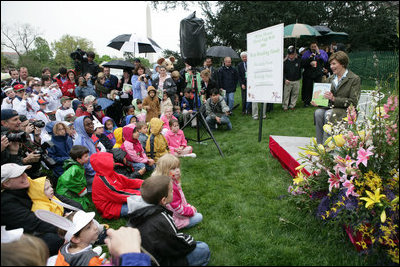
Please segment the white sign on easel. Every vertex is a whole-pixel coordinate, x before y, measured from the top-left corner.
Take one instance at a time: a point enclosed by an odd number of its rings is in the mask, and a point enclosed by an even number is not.
[[[284,29],[284,24],[280,24],[270,27],[247,34],[247,52],[248,56],[247,63],[247,101],[251,102],[266,103],[282,103],[283,97],[283,51]]]

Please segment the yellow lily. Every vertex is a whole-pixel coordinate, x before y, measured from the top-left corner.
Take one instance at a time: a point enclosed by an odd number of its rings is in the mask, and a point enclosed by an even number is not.
[[[304,152],[308,155],[319,156],[319,154],[318,153],[313,151],[308,150]]]
[[[340,135],[335,135],[333,138],[336,145],[336,146],[341,147],[345,144],[345,141],[342,135],[343,134],[338,134]]]
[[[364,130],[360,130],[362,131],[358,131],[358,135],[360,136],[362,142],[363,141],[365,140],[365,135],[366,135]]]
[[[301,165],[299,165],[299,166],[294,169],[296,170],[301,170],[302,169],[307,165],[303,164]]]
[[[299,185],[300,183],[304,181],[304,177],[302,173],[303,172],[298,172],[296,178],[293,179],[295,185]]]
[[[324,143],[324,147],[325,146],[331,142],[332,138],[331,136],[328,138],[327,139]]]
[[[325,149],[323,145],[321,144],[318,145],[318,149],[323,155],[325,153]]]
[[[386,213],[384,209],[383,212],[381,214],[380,219],[381,217],[381,221],[383,224],[386,220]]]
[[[313,145],[317,145],[317,143],[316,138],[312,137],[312,142],[315,144]]]
[[[368,207],[375,204],[376,203],[380,203],[380,199],[386,197],[384,194],[380,194],[380,188],[377,188],[374,193],[374,194],[371,192],[367,190],[365,191],[369,197],[362,197],[359,199],[366,201],[366,203],[365,208],[369,208]]]
[[[375,109],[375,113],[381,118],[383,118],[386,113],[383,107],[378,107]]]
[[[329,134],[331,134],[332,130],[332,126],[329,124],[325,124],[323,127],[324,132],[325,132]]]

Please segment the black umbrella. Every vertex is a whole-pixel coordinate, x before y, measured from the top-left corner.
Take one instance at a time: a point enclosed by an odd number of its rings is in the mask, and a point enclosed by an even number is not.
[[[311,26],[314,28],[321,34],[323,35],[328,33],[332,31],[331,29],[326,26],[321,25],[317,25],[315,26]]]
[[[116,37],[106,46],[125,52],[131,52],[135,54],[136,52],[141,53],[152,53],[161,52],[162,48],[153,40],[151,38],[145,37],[139,35],[134,33],[135,34],[123,34]]]
[[[239,56],[232,48],[224,46],[213,46],[208,49],[206,53],[207,56],[218,57],[223,57],[221,58],[228,57],[235,58],[239,58]]]
[[[344,32],[336,32],[332,31],[320,37],[318,37],[318,38],[320,42],[328,44],[334,42],[347,42],[348,40],[348,34]]]
[[[127,61],[121,60],[112,60],[102,65],[102,66],[107,67],[119,69],[134,69],[135,67],[132,63]]]

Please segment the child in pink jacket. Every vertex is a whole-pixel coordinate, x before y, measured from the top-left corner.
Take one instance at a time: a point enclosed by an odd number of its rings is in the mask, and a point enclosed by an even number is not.
[[[139,170],[145,167],[147,171],[152,171],[155,167],[154,163],[155,163],[153,159],[148,158],[141,144],[138,139],[139,137],[139,132],[135,125],[136,124],[129,124],[124,126],[122,132],[125,141],[120,148],[127,153],[126,158],[128,164],[132,166],[135,170]]]
[[[176,227],[179,229],[192,227],[201,222],[203,218],[202,214],[198,212],[196,208],[188,203],[182,189],[181,184],[180,159],[168,153],[164,155],[158,160],[156,168],[152,175],[153,176],[168,176],[171,178],[173,186],[173,195],[172,202],[166,205],[167,209],[173,212],[173,217]]]
[[[192,152],[193,148],[191,146],[187,146],[187,141],[185,138],[183,131],[179,129],[179,124],[178,120],[174,119],[173,118],[170,122],[170,128],[165,135],[168,145],[171,154],[176,156],[179,157],[191,157],[195,158],[196,154]]]
[[[162,132],[161,132],[165,137],[165,135],[170,128],[170,121],[173,120],[177,120],[177,118],[173,116],[173,112],[171,107],[166,107],[165,110],[164,114],[159,118],[164,122]]]

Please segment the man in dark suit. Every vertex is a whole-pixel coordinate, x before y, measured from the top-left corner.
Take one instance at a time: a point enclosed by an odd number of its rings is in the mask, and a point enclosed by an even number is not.
[[[239,80],[239,84],[241,89],[242,105],[242,115],[249,114],[251,113],[251,107],[250,103],[247,102],[247,53],[243,51],[240,55],[240,56],[242,60],[238,65]]]

